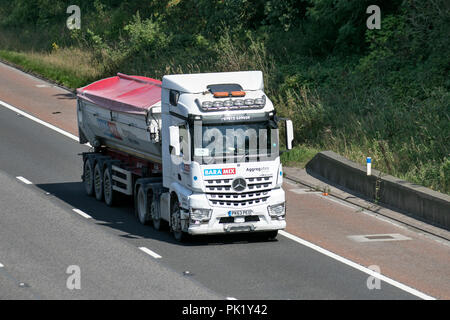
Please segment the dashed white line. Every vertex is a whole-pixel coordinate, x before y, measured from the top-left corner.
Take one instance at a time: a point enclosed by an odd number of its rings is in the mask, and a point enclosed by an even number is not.
[[[279,231],[280,234],[294,241],[312,249],[329,257],[347,265],[365,273],[373,277],[385,282],[402,290],[418,297],[425,300],[436,300],[435,298],[430,296],[415,289],[405,285],[385,276],[370,269],[347,259],[331,252],[314,244],[300,238],[287,232],[283,231]]]
[[[29,184],[27,185],[33,184],[32,182],[21,176],[19,176],[15,178],[17,178],[17,179],[26,184]]]
[[[0,268],[3,268],[4,266],[1,262],[0,264]]]
[[[92,218],[91,216],[82,211],[78,209],[73,209],[73,211],[85,218],[88,219]]]
[[[236,298],[232,297],[226,297],[226,300],[238,300]]]
[[[155,252],[145,247],[139,247],[140,250],[153,257],[153,258],[158,259],[162,258],[162,256],[161,256]]]

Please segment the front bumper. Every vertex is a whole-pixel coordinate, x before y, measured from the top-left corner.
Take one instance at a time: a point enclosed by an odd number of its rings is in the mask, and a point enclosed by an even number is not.
[[[192,235],[210,235],[217,234],[238,233],[259,232],[279,230],[285,229],[286,225],[285,220],[268,223],[256,222],[239,223],[221,224],[212,226],[212,227],[204,224],[200,225],[191,225],[188,230],[188,233]]]
[[[187,232],[192,235],[225,234],[229,233],[256,232],[272,231],[285,229],[286,223],[285,218],[271,217],[268,212],[268,206],[285,202],[285,195],[283,189],[275,189],[271,191],[271,197],[264,204],[251,206],[239,209],[252,210],[251,217],[256,219],[256,216],[258,221],[243,222],[244,218],[234,219],[234,222],[227,222],[225,218],[230,218],[230,211],[235,210],[235,207],[220,207],[210,206],[204,194],[195,194],[190,197],[190,206],[193,208],[207,208],[212,209],[211,219],[206,222],[201,222],[190,220],[189,226]]]

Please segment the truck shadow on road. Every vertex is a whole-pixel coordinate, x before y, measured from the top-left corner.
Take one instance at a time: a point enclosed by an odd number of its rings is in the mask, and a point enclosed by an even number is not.
[[[132,197],[121,197],[118,205],[114,207],[109,207],[104,203],[86,195],[84,189],[82,182],[78,182],[52,183],[35,185],[49,195],[53,200],[74,213],[71,209],[78,209],[84,212],[90,216],[96,224],[110,228],[113,233],[124,238],[133,240],[140,240],[151,239],[176,245],[187,246],[221,245],[228,244],[245,244],[265,242],[272,242],[277,240],[269,240],[256,234],[243,234],[223,235],[203,236],[189,237],[187,241],[182,243],[176,241],[172,236],[168,230],[160,231],[155,230],[151,225],[142,225],[135,217]]]

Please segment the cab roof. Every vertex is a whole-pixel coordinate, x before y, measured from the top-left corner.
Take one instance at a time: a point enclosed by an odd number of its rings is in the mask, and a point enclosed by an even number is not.
[[[202,93],[210,90],[208,86],[212,85],[229,84],[237,84],[241,86],[244,91],[264,90],[263,75],[261,71],[241,71],[239,72],[204,73],[191,74],[167,75],[163,77],[162,84],[163,89],[175,90],[184,93]]]

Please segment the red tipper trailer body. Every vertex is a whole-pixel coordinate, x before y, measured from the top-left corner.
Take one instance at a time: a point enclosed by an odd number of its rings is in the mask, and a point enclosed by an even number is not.
[[[112,111],[135,114],[146,114],[150,108],[161,101],[161,81],[155,79],[139,76],[130,76],[119,73],[117,76],[108,78],[95,82],[77,90],[77,96],[81,99],[102,107]]]

